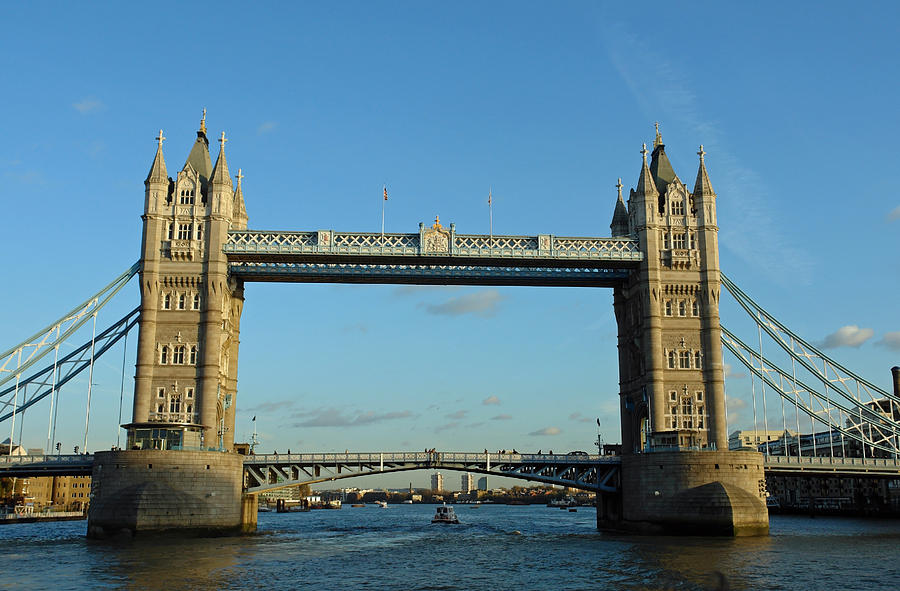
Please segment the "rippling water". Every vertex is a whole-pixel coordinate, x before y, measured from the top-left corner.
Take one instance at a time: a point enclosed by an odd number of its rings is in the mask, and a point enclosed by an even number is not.
[[[622,536],[596,532],[594,509],[580,507],[576,513],[538,506],[456,506],[460,526],[432,525],[433,505],[393,505],[385,510],[373,506],[286,514],[260,513],[258,535],[242,537],[186,539],[144,537],[129,541],[101,542],[84,539],[85,521],[0,526],[0,587],[16,589],[63,589],[110,588],[157,589],[294,589],[305,585],[316,589],[515,590],[540,589],[716,589],[717,571],[725,575],[731,589],[896,589],[900,584],[900,521],[772,516],[769,537],[731,539]]]

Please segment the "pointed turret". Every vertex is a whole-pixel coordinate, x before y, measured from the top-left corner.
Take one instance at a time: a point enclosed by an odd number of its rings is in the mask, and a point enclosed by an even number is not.
[[[233,185],[230,178],[225,155],[225,143],[228,141],[225,136],[225,132],[223,131],[219,140],[220,144],[220,151],[218,155],[217,160],[211,175],[211,180],[214,190],[220,185],[224,185],[231,189]]]
[[[612,220],[610,226],[613,237],[617,237],[628,236],[630,233],[628,212],[623,199],[622,192],[623,185],[620,177],[616,185],[618,192],[618,196]]]
[[[642,148],[641,152],[643,157],[642,167],[635,193],[647,197],[654,196],[658,196],[659,193],[647,162],[647,153],[646,144],[642,144]]]
[[[207,184],[210,178],[212,170],[212,166],[208,148],[209,142],[206,133],[205,119],[206,111],[204,108],[200,124],[200,128],[197,132],[197,139],[192,147],[184,166],[185,170],[189,165],[200,176],[201,192],[205,195],[207,191]]]
[[[659,124],[656,122],[656,135],[654,141],[654,147],[651,159],[650,168],[657,190],[660,195],[665,195],[668,185],[676,179],[677,177],[669,160],[665,153],[665,145],[662,140],[659,130]]]
[[[163,131],[161,129],[157,138],[158,142],[158,148],[153,162],[147,178],[145,181],[146,184],[160,182],[168,182],[167,171],[162,150],[162,142],[166,139],[163,135]]]
[[[701,144],[698,152],[699,158],[699,167],[694,187],[693,194],[694,199],[706,197],[715,197],[715,193],[711,185],[705,164],[704,158],[705,152]]]
[[[239,230],[243,230],[247,228],[248,218],[242,193],[242,171],[240,168],[236,177],[237,181],[234,193],[233,218],[233,227]]]

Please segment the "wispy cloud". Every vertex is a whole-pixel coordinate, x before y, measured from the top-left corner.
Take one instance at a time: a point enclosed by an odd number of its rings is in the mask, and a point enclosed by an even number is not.
[[[368,331],[368,326],[362,322],[350,325],[346,325],[341,328],[343,333],[357,333],[366,334]]]
[[[452,298],[440,304],[423,304],[428,313],[438,315],[458,316],[467,314],[471,314],[483,317],[491,317],[495,315],[498,305],[505,297],[495,290],[484,290]]]
[[[492,416],[490,420],[510,420],[514,417],[508,414],[499,414],[499,415]]]
[[[900,330],[895,332],[889,332],[884,334],[881,340],[876,343],[879,346],[887,348],[894,351],[900,351]]]
[[[500,405],[501,403],[500,399],[495,395],[491,395],[483,400],[482,403],[484,405]]]
[[[87,114],[93,112],[97,112],[105,109],[105,105],[98,99],[91,97],[87,97],[72,105],[74,108],[82,114]]]
[[[790,233],[778,225],[783,218],[778,212],[768,186],[757,172],[744,165],[740,158],[729,153],[720,137],[724,135],[717,124],[705,118],[705,109],[695,91],[695,81],[685,74],[682,66],[660,50],[652,49],[636,32],[629,30],[621,23],[613,22],[603,34],[610,60],[621,76],[625,84],[650,121],[662,118],[688,130],[703,143],[709,155],[707,159],[713,185],[719,193],[728,195],[727,204],[723,199],[719,207],[720,219],[727,210],[729,216],[742,221],[730,228],[724,224],[720,244],[737,255],[750,266],[777,272],[782,283],[802,282],[808,284],[812,276],[813,258],[786,238]],[[693,180],[693,170],[684,175],[689,183]],[[645,92],[648,87],[654,88],[654,93]],[[648,126],[648,137],[653,132]]]
[[[731,377],[732,378],[744,378],[747,374],[741,371],[736,371],[731,364],[725,363],[724,366],[724,377],[727,378]]]
[[[378,413],[374,411],[356,412],[345,412],[338,409],[328,408],[330,409],[321,409],[307,413],[295,413],[295,417],[309,416],[310,418],[293,424],[294,427],[347,427],[364,426],[386,421],[409,418],[414,416],[412,412],[407,410],[382,413]]]
[[[276,121],[266,121],[259,125],[257,129],[257,134],[263,134],[268,133],[276,129],[278,125]]]
[[[462,419],[466,416],[468,411],[464,410],[459,410],[457,411],[446,415],[446,418],[457,420]]]
[[[892,210],[888,215],[887,217],[889,222],[892,222],[897,220],[900,219],[900,206],[898,206]]]
[[[869,328],[860,328],[856,325],[849,325],[840,328],[835,332],[826,336],[821,344],[822,348],[852,347],[857,348],[873,337],[874,333],[873,329]]]
[[[459,422],[453,421],[448,423],[441,425],[435,428],[435,433],[437,433],[448,430],[453,430],[459,427]]]
[[[289,410],[295,406],[295,401],[291,400],[281,400],[283,401],[267,402],[263,402],[255,406],[243,410],[243,412],[265,413],[285,410]]]
[[[528,433],[529,436],[553,436],[558,435],[562,432],[559,428],[552,426]]]
[[[595,419],[591,417],[587,417],[583,415],[579,412],[574,412],[569,415],[569,419],[574,421],[586,423],[593,422]]]

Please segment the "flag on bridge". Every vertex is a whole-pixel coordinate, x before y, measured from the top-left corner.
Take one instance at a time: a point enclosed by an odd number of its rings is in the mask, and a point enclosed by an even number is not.
[[[254,415],[252,419],[253,422],[255,422],[257,417]]]

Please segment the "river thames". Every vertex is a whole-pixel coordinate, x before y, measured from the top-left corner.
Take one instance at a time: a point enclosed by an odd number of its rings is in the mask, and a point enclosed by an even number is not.
[[[84,521],[0,526],[0,586],[11,589],[294,589],[302,586],[315,589],[496,590],[556,589],[561,590],[602,589],[652,590],[659,589],[717,589],[723,574],[730,589],[897,589],[900,575],[900,520],[772,516],[770,536],[758,538],[639,537],[596,532],[594,508],[580,506],[576,513],[542,506],[457,505],[461,525],[431,525],[434,505],[393,505],[384,510],[371,506],[299,513],[259,513],[259,532],[253,536],[182,539],[147,537],[115,542],[86,540]]]

